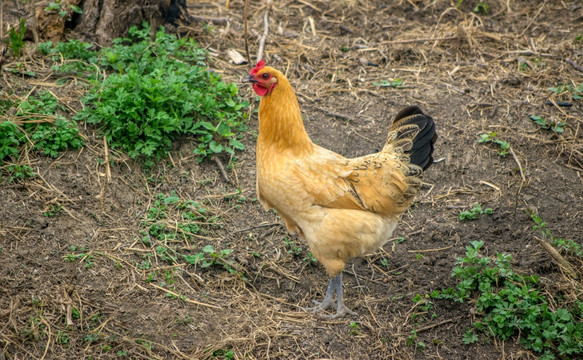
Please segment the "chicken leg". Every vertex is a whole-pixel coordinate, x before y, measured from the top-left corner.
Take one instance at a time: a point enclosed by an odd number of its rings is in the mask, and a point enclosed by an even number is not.
[[[316,306],[311,308],[305,309],[312,312],[319,312],[328,309],[334,303],[333,298],[334,293],[336,293],[337,300],[336,307],[337,311],[335,315],[326,316],[333,319],[341,317],[347,314],[356,315],[356,313],[347,308],[344,303],[343,297],[342,271],[340,274],[330,280],[324,299],[320,302],[313,300]]]

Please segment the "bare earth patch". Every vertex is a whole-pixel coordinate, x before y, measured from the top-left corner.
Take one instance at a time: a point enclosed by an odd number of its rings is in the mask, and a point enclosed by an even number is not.
[[[275,1],[273,2],[264,59],[287,74],[296,90],[309,135],[317,143],[352,158],[380,149],[392,118],[403,106],[417,104],[435,119],[439,134],[434,164],[426,174],[424,189],[397,229],[396,238],[372,256],[351,261],[344,272],[345,302],[359,316],[330,321],[301,310],[324,293],[328,279],[323,268],[311,260],[305,242],[288,235],[275,212],[265,212],[255,198],[255,140],[258,126],[256,112],[251,112],[250,128],[243,141],[247,149],[237,154],[228,175],[234,185],[225,182],[214,162],[197,163],[192,138],[176,143],[170,157],[149,173],[124,155],[112,150],[108,180],[103,141],[94,127],[79,124],[87,145],[79,151],[68,151],[55,160],[31,151],[19,159],[33,167],[38,176],[21,183],[0,186],[0,358],[88,359],[126,358],[147,359],[189,358],[362,359],[537,359],[513,337],[505,342],[484,337],[468,346],[461,339],[476,317],[470,304],[435,299],[433,309],[424,312],[411,299],[456,284],[450,272],[470,241],[485,241],[484,254],[509,253],[516,273],[539,275],[543,289],[551,295],[582,299],[580,283],[569,281],[536,240],[528,210],[538,213],[555,235],[580,242],[583,237],[583,102],[566,93],[553,94],[549,87],[583,84],[583,7],[576,1],[489,1],[489,14],[474,14],[474,1],[465,0],[457,10],[450,1]],[[224,1],[188,2],[191,14],[231,20],[180,28],[184,36],[192,36],[214,56],[209,66],[227,81],[238,82],[250,68],[231,64],[226,50],[233,48],[244,54],[242,1],[231,1],[227,10]],[[23,65],[37,74],[32,79],[3,70],[0,85],[5,95],[15,100],[43,88],[51,90],[64,105],[79,109],[82,86],[73,78],[61,85],[40,57],[32,56]],[[249,8],[250,51],[255,54],[266,8],[252,1]],[[494,211],[473,221],[459,221],[458,214],[477,203]],[[565,124],[563,133],[542,129],[529,116],[533,115]],[[510,145],[508,155],[499,155],[499,144],[477,142],[481,134],[493,134]],[[164,241],[151,234],[156,223],[172,229]],[[251,89],[240,88],[254,110],[259,106]],[[183,255],[201,256],[205,263],[171,253],[178,247]],[[5,11],[6,22],[16,15]],[[572,263],[581,274],[581,261]],[[388,86],[399,78],[401,86]]]

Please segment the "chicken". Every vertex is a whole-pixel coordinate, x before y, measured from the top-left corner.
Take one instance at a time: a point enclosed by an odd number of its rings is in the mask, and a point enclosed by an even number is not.
[[[289,232],[294,232],[306,240],[313,255],[325,268],[331,279],[322,303],[315,301],[316,307],[309,309],[315,312],[325,310],[334,304],[333,297],[336,293],[336,313],[332,318],[354,313],[345,306],[343,300],[342,271],[350,258],[371,254],[390,239],[400,217],[408,208],[421,185],[421,175],[433,162],[432,155],[437,135],[433,119],[425,114],[417,107],[408,107],[400,112],[391,124],[385,146],[380,152],[356,158],[347,158],[313,143],[306,132],[295,93],[287,78],[279,71],[268,66],[261,59],[242,82],[250,82],[254,90],[261,98],[259,109],[259,132],[256,155],[257,177],[256,187],[257,197],[265,209],[275,209],[283,220]]]

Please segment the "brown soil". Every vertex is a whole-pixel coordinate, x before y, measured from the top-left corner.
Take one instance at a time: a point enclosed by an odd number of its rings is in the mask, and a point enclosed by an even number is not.
[[[527,209],[538,212],[555,235],[580,241],[583,237],[583,103],[565,94],[555,95],[547,88],[561,84],[583,84],[583,42],[574,40],[583,33],[583,7],[576,1],[489,1],[490,14],[473,14],[476,1],[465,0],[458,11],[452,4],[458,1],[347,1],[299,0],[273,3],[265,54],[268,63],[285,71],[297,91],[310,136],[319,144],[352,158],[381,148],[391,118],[405,105],[417,104],[434,117],[440,136],[435,153],[436,164],[426,173],[425,186],[413,208],[405,214],[394,236],[406,241],[391,241],[374,255],[348,263],[344,277],[346,304],[359,315],[331,321],[301,310],[322,296],[329,278],[321,266],[305,260],[308,254],[300,239],[290,238],[301,249],[292,254],[288,235],[274,212],[265,212],[255,199],[254,147],[258,121],[254,112],[244,142],[248,150],[238,154],[229,176],[236,185],[225,183],[214,162],[197,163],[191,139],[185,139],[150,176],[126,156],[114,152],[110,181],[106,181],[102,140],[90,126],[80,125],[88,143],[81,151],[69,152],[54,160],[30,151],[24,158],[39,174],[22,184],[2,184],[0,193],[0,359],[208,358],[214,356],[231,358],[332,359],[502,359],[537,358],[513,338],[505,342],[481,337],[479,342],[466,346],[461,338],[476,317],[469,302],[434,301],[434,310],[423,315],[411,298],[456,284],[450,272],[470,241],[485,241],[484,254],[508,253],[517,272],[538,275],[549,295],[563,291],[564,276],[536,241]],[[154,249],[160,242],[147,246],[141,240],[144,220],[158,193],[169,195],[173,191],[181,198],[199,201],[220,222],[200,224],[204,231],[187,245],[194,250],[210,244],[217,249],[234,249],[230,257],[247,281],[217,265],[207,268],[165,261]],[[210,66],[228,81],[239,81],[249,68],[230,64],[226,51],[232,47],[244,54],[242,2],[190,2],[193,15],[230,18],[229,24],[206,26],[199,24],[182,29],[216,55]],[[5,71],[0,85],[20,97],[56,82],[49,69],[40,70],[40,58],[25,64],[37,67],[39,85]],[[250,2],[250,49],[255,54],[266,8]],[[512,153],[501,157],[494,145],[477,143],[480,134],[494,132],[511,145]],[[458,213],[476,203],[493,209],[493,215],[470,221],[458,221]],[[78,108],[80,89],[72,85],[50,88],[63,102]],[[541,129],[528,118],[531,114],[566,123],[562,135]],[[373,82],[402,78],[405,88],[376,87]],[[414,328],[426,348],[419,350],[406,341]],[[43,216],[52,202],[64,205],[56,216]],[[547,100],[572,102],[572,107],[547,106]],[[242,87],[241,92],[257,107],[252,90]],[[67,255],[82,253],[89,255],[69,263]],[[178,219],[178,210],[169,213],[168,223]],[[164,289],[170,289],[182,297],[169,296]]]

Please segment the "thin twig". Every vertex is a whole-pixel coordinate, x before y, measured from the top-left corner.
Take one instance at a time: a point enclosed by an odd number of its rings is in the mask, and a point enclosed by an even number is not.
[[[535,237],[535,239],[547,252],[551,257],[560,267],[566,271],[568,275],[574,279],[578,279],[578,275],[577,273],[568,261],[566,261],[562,255],[550,244],[544,240]]]
[[[446,36],[448,37],[429,38],[407,39],[401,40],[383,41],[378,44],[404,44],[420,42],[435,41],[437,41],[454,40],[458,38],[458,36]]]
[[[510,146],[509,150],[513,157],[519,168],[519,169],[522,179],[523,182],[526,182],[526,180],[523,169],[519,160],[511,147]]]
[[[226,181],[230,184],[232,184],[232,182],[229,178],[227,174],[224,166],[220,158],[213,154],[212,159],[217,165],[222,175]]]
[[[178,298],[180,298],[184,301],[189,303],[206,307],[218,309],[222,309],[221,307],[214,305],[204,303],[189,299],[190,298],[182,297],[177,293],[152,283],[149,283],[151,286],[158,289],[166,292]]]
[[[106,178],[107,182],[110,182],[111,180],[111,171],[109,162],[110,160],[108,146],[106,136],[103,137],[104,144],[105,160],[106,174]]]
[[[251,64],[251,60],[249,51],[248,40],[248,4],[249,0],[245,0],[244,13],[244,38],[246,54],[248,63]]]
[[[268,34],[269,28],[269,11],[271,7],[272,1],[273,0],[267,0],[267,5],[266,10],[264,16],[264,31],[262,36],[260,39],[259,43],[259,47],[256,59],[256,61],[260,61],[261,60],[263,55],[266,38]]]

